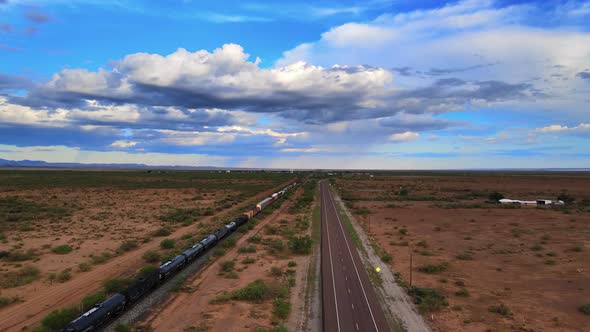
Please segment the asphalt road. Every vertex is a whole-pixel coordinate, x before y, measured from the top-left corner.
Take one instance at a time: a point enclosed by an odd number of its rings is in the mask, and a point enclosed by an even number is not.
[[[340,217],[326,181],[321,181],[322,233],[321,256],[322,297],[323,317],[323,330],[327,332],[355,332],[360,331],[364,332],[377,331],[381,332],[390,331],[388,324],[366,271],[355,246],[345,228],[346,226]]]

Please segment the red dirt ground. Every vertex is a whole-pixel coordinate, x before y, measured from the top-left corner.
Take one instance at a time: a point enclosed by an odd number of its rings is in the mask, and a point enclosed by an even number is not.
[[[365,176],[355,176],[337,180],[339,190],[352,206],[352,211],[365,229],[392,258],[392,267],[407,283],[410,278],[410,253],[413,259],[412,282],[414,286],[435,288],[447,296],[449,306],[439,311],[425,314],[436,331],[468,331],[584,331],[590,324],[590,317],[578,311],[578,307],[590,301],[590,213],[586,207],[578,205],[563,211],[546,208],[524,207],[516,209],[507,209],[492,205],[485,205],[486,193],[498,191],[508,197],[517,199],[554,198],[562,191],[574,196],[578,202],[590,197],[590,176],[586,174],[570,174],[556,173],[547,175],[445,176],[390,176],[376,175],[372,180]],[[418,267],[428,264],[438,264],[448,262],[449,270],[434,274],[419,272]],[[490,306],[507,305],[514,315],[505,317],[489,311]],[[408,188],[410,193],[406,199],[394,193],[401,187]],[[468,289],[469,297],[462,297],[454,294],[462,288]],[[439,201],[409,199],[436,197]],[[469,253],[471,257],[459,255]]]

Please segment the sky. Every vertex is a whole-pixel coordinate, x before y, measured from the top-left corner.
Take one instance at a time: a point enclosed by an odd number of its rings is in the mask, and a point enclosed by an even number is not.
[[[590,168],[590,1],[524,1],[490,0],[430,1],[399,0],[241,1],[176,0],[156,1],[118,0],[0,0],[0,159],[90,163],[135,163],[158,165],[285,168],[405,169],[528,168]]]

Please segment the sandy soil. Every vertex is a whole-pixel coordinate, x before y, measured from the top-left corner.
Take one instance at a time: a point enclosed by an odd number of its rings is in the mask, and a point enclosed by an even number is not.
[[[265,239],[280,239],[279,235],[268,235],[267,226],[271,226],[279,229],[285,225],[293,223],[297,216],[288,212],[289,207],[301,192],[301,188],[277,210],[273,214],[258,221],[255,228],[239,239],[234,248],[227,251],[224,256],[194,277],[186,282],[183,288],[186,290],[170,297],[168,301],[153,311],[146,320],[137,326],[144,327],[148,326],[155,331],[181,331],[196,330],[200,329],[210,331],[251,331],[257,327],[271,327],[274,323],[285,323],[272,317],[272,301],[266,301],[262,303],[253,303],[241,301],[232,301],[220,304],[211,304],[210,302],[225,291],[231,291],[241,288],[258,279],[269,281],[276,280],[277,277],[270,274],[271,267],[278,267],[283,270],[290,269],[295,270],[296,286],[291,288],[291,314],[301,311],[304,304],[305,282],[305,268],[309,263],[309,256],[292,256],[285,252],[275,253],[269,252],[263,244],[253,244],[246,241],[252,236],[259,236]],[[238,279],[227,279],[220,271],[219,262],[231,260],[236,262],[235,270],[238,274]],[[246,245],[254,245],[257,249],[256,253],[240,253],[238,249]],[[241,262],[246,257],[255,258],[256,262],[252,264],[245,264]],[[297,267],[288,267],[289,260],[297,263]],[[301,323],[295,318],[296,325]]]
[[[436,288],[448,297],[449,306],[437,312],[424,314],[434,329],[442,331],[468,330],[473,331],[584,331],[590,322],[588,316],[578,311],[578,307],[590,301],[590,213],[583,207],[572,208],[567,212],[544,208],[524,207],[517,209],[506,209],[491,205],[485,207],[486,193],[496,190],[514,199],[554,198],[563,190],[580,200],[590,197],[590,176],[555,173],[550,175],[446,176],[377,176],[371,180],[358,176],[337,180],[338,188],[367,233],[392,255],[392,267],[406,283],[410,278],[410,254],[413,261],[412,282],[415,286]],[[427,264],[449,263],[447,271],[433,274],[421,273],[418,268]],[[409,197],[433,196],[440,201],[400,199],[395,193],[400,187],[409,188]],[[489,307],[503,304],[512,310],[512,315],[504,316],[489,311]],[[470,295],[463,297],[455,294],[464,287]],[[484,204],[482,208],[473,208],[473,204]]]
[[[14,288],[2,289],[1,296],[20,296],[24,301],[0,309],[0,330],[18,330],[36,325],[50,310],[78,303],[82,297],[101,288],[104,281],[114,277],[129,276],[145,265],[142,256],[147,250],[158,249],[161,238],[154,238],[145,244],[142,239],[153,230],[169,224],[159,219],[161,215],[173,208],[206,207],[217,208],[218,213],[209,217],[200,217],[198,222],[190,226],[174,225],[168,238],[177,238],[189,232],[197,234],[201,225],[238,208],[246,208],[243,203],[224,209],[216,205],[219,200],[237,196],[239,192],[221,188],[137,189],[117,189],[109,187],[95,188],[50,188],[0,192],[0,197],[17,196],[30,201],[55,204],[73,205],[71,218],[66,221],[47,222],[39,219],[33,222],[33,231],[5,230],[6,243],[0,244],[0,250],[12,250],[16,240],[21,250],[33,249],[37,250],[35,261],[16,264],[3,261],[0,267],[4,272],[17,270],[20,264],[36,266],[41,272],[41,278],[33,283]],[[123,240],[138,239],[139,248],[112,258],[105,263],[93,266],[89,272],[80,272],[77,267],[79,263],[88,262],[91,254],[115,251]],[[48,281],[46,277],[48,273],[61,271],[71,269],[72,279],[63,283]],[[61,256],[50,251],[50,246],[69,244],[75,249],[70,253]],[[264,197],[277,189],[260,192],[256,197]]]

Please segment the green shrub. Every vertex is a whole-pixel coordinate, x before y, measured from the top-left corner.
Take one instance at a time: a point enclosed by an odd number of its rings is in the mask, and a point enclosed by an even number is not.
[[[63,283],[64,282],[71,280],[72,276],[71,275],[70,269],[65,269],[67,270],[64,270],[58,274],[57,275],[57,279],[58,281]]]
[[[584,314],[589,315],[590,315],[590,303],[582,305],[579,308],[578,306],[578,310]]]
[[[226,249],[222,248],[215,248],[213,251],[213,256],[218,257],[224,255],[226,253]]]
[[[78,266],[79,271],[83,272],[87,272],[91,270],[91,265],[87,263],[80,263]]]
[[[9,305],[14,303],[23,301],[23,299],[22,298],[18,296],[13,296],[15,297],[0,297],[0,308],[2,308]]]
[[[436,290],[431,288],[412,287],[407,293],[412,297],[420,312],[424,313],[428,312],[437,311],[449,305],[445,297]]]
[[[279,299],[274,300],[273,305],[273,314],[277,317],[281,319],[287,319],[289,315],[291,309],[291,305],[288,301],[279,298]]]
[[[566,193],[560,193],[562,194],[558,195],[557,199],[562,201],[566,204],[572,204],[575,200],[576,199],[572,196]]]
[[[299,237],[296,237],[298,236],[292,237],[289,241],[289,247],[294,254],[298,254],[307,255],[311,253],[312,243],[312,242],[311,238],[307,235]]]
[[[253,236],[247,239],[249,240],[246,241],[253,243],[260,243],[262,239],[260,238],[262,237],[257,236]]]
[[[472,254],[468,252],[464,252],[456,256],[457,259],[462,260],[473,260],[473,258]]]
[[[147,265],[143,267],[142,267],[138,273],[138,277],[142,277],[146,276],[150,274],[154,271],[158,269],[158,267],[151,265]]]
[[[231,238],[227,238],[222,244],[223,247],[227,249],[234,247],[237,241],[235,237],[234,239],[233,237]]]
[[[115,332],[131,332],[131,327],[127,324],[123,323],[119,323],[114,327]]]
[[[104,252],[99,255],[92,255],[90,259],[91,259],[91,263],[95,265],[101,264],[107,261],[111,258],[112,258],[112,254],[109,252]]]
[[[100,291],[87,295],[81,299],[81,307],[84,312],[88,310],[96,304],[104,301],[107,299],[106,295],[104,291]]]
[[[256,260],[255,258],[247,257],[244,259],[243,259],[241,263],[246,264],[251,264],[257,261]]]
[[[512,316],[512,312],[510,308],[503,304],[499,304],[501,305],[490,306],[488,309],[490,312],[499,314],[503,316]]]
[[[59,310],[54,310],[43,319],[41,323],[43,327],[51,330],[49,331],[58,331],[62,329],[66,325],[73,320],[78,316],[78,311],[73,308],[66,308]]]
[[[151,233],[152,236],[157,237],[162,237],[167,236],[171,234],[171,231],[167,228],[161,228],[157,230],[156,230]]]
[[[138,245],[137,241],[133,240],[126,240],[120,245],[117,251],[117,252],[121,253],[130,251],[135,249],[139,246]]]
[[[160,247],[163,249],[171,249],[175,247],[176,241],[173,239],[165,239],[160,242]]]
[[[283,275],[283,271],[280,267],[274,266],[272,266],[270,271],[271,275],[275,276],[276,277],[281,277]]]
[[[535,245],[530,248],[533,251],[540,251],[544,249],[542,246],[538,245]]]
[[[297,266],[297,263],[294,261],[289,261],[288,263],[288,267],[293,267]]]
[[[125,278],[114,278],[104,282],[104,286],[105,292],[110,293],[108,294],[118,293],[122,291],[133,282],[133,279]]]
[[[18,271],[12,272],[7,272],[0,274],[0,288],[11,288],[16,287],[30,283],[38,279],[40,275],[39,269],[31,266],[25,266]]]
[[[470,295],[469,291],[465,288],[461,288],[461,289],[455,292],[455,295],[461,297],[469,297]]]
[[[160,261],[161,257],[161,255],[155,251],[149,250],[142,255],[143,260],[149,263],[156,263]]]
[[[235,262],[233,261],[225,261],[221,263],[220,262],[220,267],[221,271],[225,272],[229,272],[233,270],[235,265]]]
[[[63,244],[65,245],[62,245],[55,247],[52,248],[52,251],[57,254],[66,254],[70,253],[73,249],[70,245]]]
[[[20,262],[33,259],[36,255],[36,251],[32,249],[30,249],[25,252],[19,251],[15,251],[7,252],[5,251],[1,252],[0,257],[7,261],[14,262]]]
[[[255,253],[256,251],[256,246],[252,245],[248,245],[250,246],[242,246],[238,248],[238,252],[241,253]]]
[[[392,256],[390,254],[386,253],[380,256],[381,260],[385,263],[390,263],[392,260]]]
[[[288,295],[288,289],[276,283],[267,283],[262,280],[255,280],[255,281],[240,289],[230,292],[226,292],[212,301],[212,303],[220,303],[232,300],[236,300],[249,301],[259,303],[265,300],[275,298],[286,298]]]
[[[439,273],[443,272],[447,270],[449,265],[448,263],[444,262],[445,263],[437,264],[430,264],[419,267],[418,268],[419,271],[425,273],[432,274]]]

